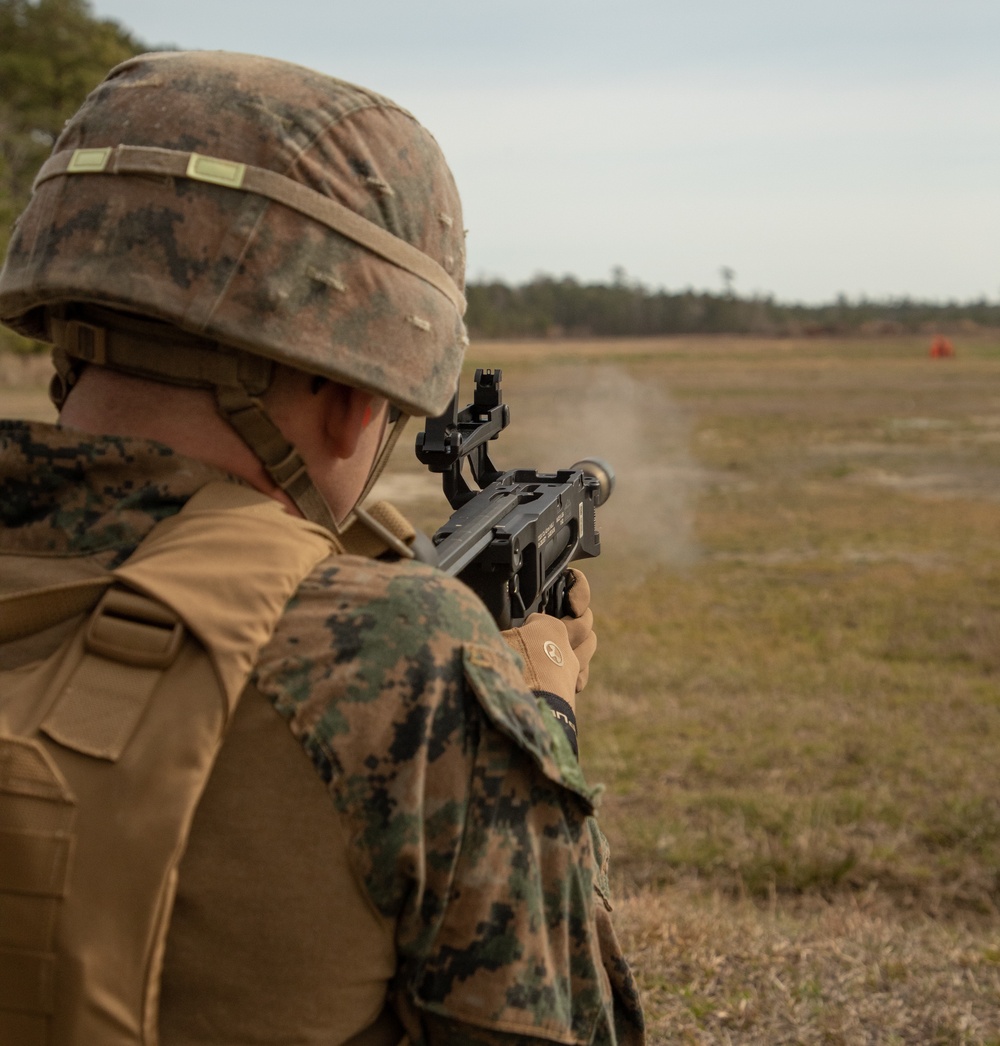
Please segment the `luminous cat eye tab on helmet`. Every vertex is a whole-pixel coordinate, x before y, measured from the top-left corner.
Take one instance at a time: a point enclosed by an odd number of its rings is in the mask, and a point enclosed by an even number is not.
[[[42,167],[35,180],[35,187],[52,178],[73,174],[152,175],[184,178],[256,194],[282,204],[323,224],[402,269],[422,279],[444,295],[462,316],[466,306],[465,298],[452,278],[439,264],[422,251],[339,203],[302,184],[270,170],[199,154],[161,148],[120,145],[101,149],[80,149],[54,154]]]

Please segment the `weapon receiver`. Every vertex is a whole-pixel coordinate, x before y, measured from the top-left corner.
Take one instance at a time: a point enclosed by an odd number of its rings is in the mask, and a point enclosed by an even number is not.
[[[475,371],[475,400],[459,412],[457,393],[443,415],[428,419],[416,442],[416,457],[433,472],[442,474],[443,490],[455,513],[432,537],[438,567],[466,582],[480,596],[502,629],[518,625],[532,612],[540,611],[561,616],[566,590],[565,570],[572,561],[600,555],[600,535],[595,525],[595,509],[609,498],[614,488],[614,472],[608,462],[591,457],[551,474],[529,469],[498,470],[490,459],[488,446],[510,422],[509,408],[502,400],[501,369]],[[471,486],[462,469],[467,461],[475,487]]]

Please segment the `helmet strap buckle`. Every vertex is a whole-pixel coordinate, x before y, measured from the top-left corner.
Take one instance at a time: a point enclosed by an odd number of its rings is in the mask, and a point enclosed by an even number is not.
[[[106,328],[76,318],[68,320],[53,316],[50,321],[52,339],[56,345],[71,356],[88,363],[103,365],[107,363],[107,332]]]

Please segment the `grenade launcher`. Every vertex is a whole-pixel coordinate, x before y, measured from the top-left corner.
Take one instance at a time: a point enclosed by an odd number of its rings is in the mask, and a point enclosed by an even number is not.
[[[433,560],[444,571],[463,580],[479,595],[502,629],[518,625],[532,612],[539,611],[561,616],[566,591],[565,570],[572,561],[600,555],[600,536],[595,525],[595,509],[610,497],[614,484],[614,472],[608,463],[593,457],[551,474],[523,468],[500,472],[490,460],[488,446],[510,422],[510,414],[501,392],[502,370],[476,370],[474,401],[459,412],[457,393],[443,415],[428,419],[416,442],[416,457],[434,473],[442,473],[444,493],[455,513],[431,538],[436,554]],[[462,469],[467,461],[476,488],[471,487]]]

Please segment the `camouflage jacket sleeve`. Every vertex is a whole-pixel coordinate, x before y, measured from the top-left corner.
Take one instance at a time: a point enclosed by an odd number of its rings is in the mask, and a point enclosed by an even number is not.
[[[286,718],[328,786],[349,833],[352,865],[376,909],[395,922],[398,965],[390,996],[414,1043],[640,1043],[642,1019],[633,981],[615,938],[608,913],[604,843],[592,818],[593,798],[563,733],[522,682],[519,664],[477,598],[464,586],[431,569],[341,557],[323,564],[300,589],[259,663],[256,683]]]

